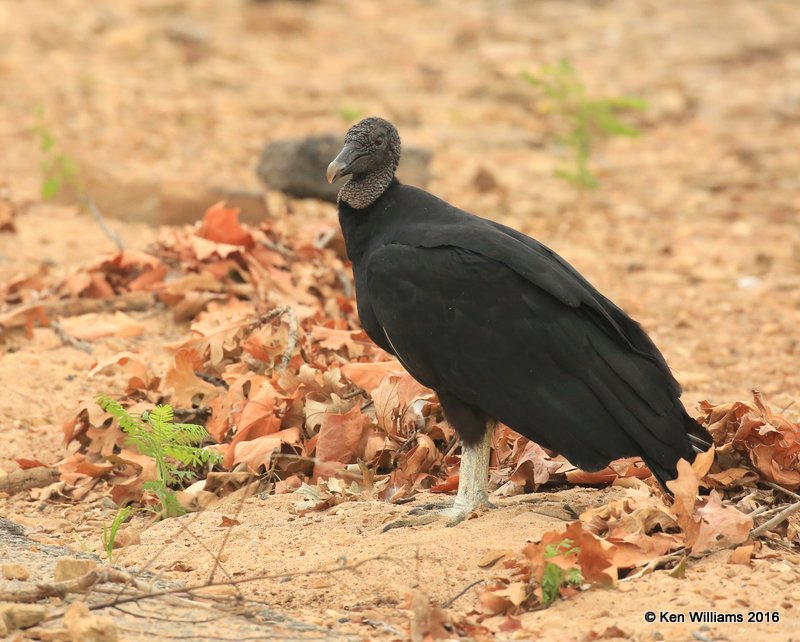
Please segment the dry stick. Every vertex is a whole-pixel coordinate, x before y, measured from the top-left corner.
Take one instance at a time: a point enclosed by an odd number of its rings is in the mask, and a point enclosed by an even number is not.
[[[71,336],[58,321],[51,321],[49,325],[64,345],[69,346],[92,355],[92,349],[91,344],[86,341],[81,340]]]
[[[0,492],[12,495],[22,491],[34,488],[40,488],[58,481],[60,474],[58,470],[46,467],[36,467],[34,468],[14,470],[7,474],[0,474]]]
[[[357,396],[362,395],[366,397],[368,396],[367,392],[363,389],[359,388],[347,393],[346,393],[340,397],[343,400],[348,400]]]
[[[750,539],[755,539],[775,527],[781,524],[794,514],[800,510],[800,495],[773,482],[769,481],[761,480],[762,484],[783,493],[796,500],[795,502],[787,507],[775,516],[752,530],[750,534]]]
[[[217,552],[213,555],[214,563],[207,581],[209,585],[213,582],[217,568],[221,568],[228,578],[232,579],[230,575],[225,571],[221,564],[220,559],[222,553],[232,532],[234,524],[238,522],[238,517],[248,496],[247,492],[243,492],[237,506],[234,518],[226,530]],[[243,595],[235,585],[239,599],[244,599]],[[255,476],[253,475],[243,487],[249,486],[250,482]]]
[[[145,564],[142,568],[138,569],[132,576],[132,582],[136,582],[137,577],[148,570],[152,564],[154,564],[166,550],[166,545],[158,550]],[[175,536],[177,537],[187,530],[200,516],[201,512],[197,512],[188,519],[185,524],[181,524]],[[122,586],[116,597],[120,597],[126,586]]]
[[[108,582],[127,583],[131,579],[128,574],[110,568],[108,569],[94,569],[81,576],[66,581],[37,584],[35,589],[28,589],[12,592],[0,592],[0,601],[21,602],[35,602],[48,597],[65,597],[68,593],[89,592],[95,584]]]
[[[175,624],[193,624],[191,625],[215,622],[230,616],[226,612],[218,615],[200,620],[186,619],[180,619],[172,615],[168,618],[158,616],[151,613],[135,613],[137,612],[127,610],[119,606],[113,606],[114,609],[132,617],[149,620],[166,621]]]
[[[202,540],[189,529],[186,531],[206,552],[210,556],[214,559],[214,566],[212,570],[211,578],[218,567],[229,580],[233,579],[231,575],[222,564],[219,558],[233,526],[235,524],[230,524],[226,530],[226,533],[219,551],[215,555],[211,550]],[[243,600],[244,596],[239,589],[239,588],[234,585],[234,590],[236,590],[238,599]],[[243,498],[247,496],[244,493]]]
[[[264,633],[259,633],[259,636],[247,637],[238,636],[229,638],[224,637],[204,635],[202,639],[207,641],[228,642],[242,642],[249,641],[278,640],[282,642],[340,642],[344,639],[354,640],[357,638],[343,638],[340,636],[333,637],[324,636],[310,637],[306,636],[302,637],[296,637]],[[117,627],[118,630],[141,635],[148,635],[162,639],[167,639],[186,640],[187,637],[195,637],[184,634],[172,635],[165,634],[159,631],[146,631],[124,627]]]
[[[146,311],[153,307],[155,300],[155,295],[151,292],[136,291],[127,293],[111,298],[73,298],[50,301],[41,300],[23,303],[0,314],[1,325],[0,330],[4,331],[16,327],[24,326],[26,321],[25,313],[34,313],[38,308],[46,318],[76,316],[93,312],[124,311]]]
[[[761,525],[753,529],[750,534],[750,538],[754,539],[764,534],[771,529],[785,521],[794,514],[800,511],[800,500],[790,505],[782,511],[772,518],[768,520]]]
[[[210,549],[189,529],[193,522],[198,518],[202,511],[199,511],[192,516],[192,519],[188,520],[186,524],[182,524],[176,536],[184,532],[188,533],[196,541],[215,559],[215,569],[218,565],[223,572],[229,579],[232,583],[232,577],[221,564],[216,556],[213,556]],[[147,570],[161,555],[166,549],[166,545],[149,560],[143,568],[137,570],[135,574],[131,576],[131,582],[137,587],[136,577]],[[233,586],[237,592],[237,598],[243,599],[243,596],[236,585]],[[126,586],[122,586],[116,597],[120,597]]]
[[[480,579],[474,581],[466,586],[465,588],[455,595],[450,598],[440,606],[443,608],[448,608],[464,595],[471,589],[476,586],[487,581],[484,579]]]
[[[192,591],[198,591],[209,587],[237,585],[261,580],[286,579],[302,576],[335,574],[346,571],[354,571],[366,564],[377,561],[398,561],[382,555],[366,558],[356,563],[331,569],[323,569],[274,574],[257,575],[230,581],[208,583],[178,587],[117,598],[107,602],[90,605],[86,604],[89,610],[99,610],[116,606],[127,603],[132,603],[164,596],[175,595],[182,593],[192,594]],[[63,613],[46,618],[50,620],[59,618]]]
[[[120,252],[124,252],[125,248],[124,244],[121,239],[106,223],[99,209],[91,197],[83,194],[78,197],[80,202],[93,217],[103,232],[117,247]]]
[[[272,310],[252,322],[249,326],[254,327],[259,325],[263,325],[277,317],[286,315],[289,324],[287,344],[278,367],[281,369],[287,369],[291,356],[297,345],[298,339],[298,321],[295,311],[289,306],[284,306]]]
[[[636,573],[619,580],[619,582],[625,582],[633,580],[643,576],[648,573],[653,571],[661,564],[670,560],[675,557],[686,554],[686,550],[684,546],[671,553],[657,557],[649,562],[641,569]]]
[[[762,480],[759,482],[773,489],[780,491],[796,500],[800,501],[800,494],[796,493],[777,484],[773,482],[769,481]]]

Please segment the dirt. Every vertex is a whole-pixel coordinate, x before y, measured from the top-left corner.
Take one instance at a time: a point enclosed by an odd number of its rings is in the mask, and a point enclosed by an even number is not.
[[[104,176],[93,184],[141,199],[141,185],[195,185],[259,191],[253,171],[262,145],[281,137],[346,131],[349,112],[384,115],[396,123],[404,140],[432,150],[434,175],[428,190],[465,209],[511,224],[551,245],[647,329],[684,385],[684,403],[693,412],[698,401],[745,399],[758,387],[776,409],[794,404],[799,386],[800,265],[798,148],[800,141],[800,15],[793,0],[533,2],[400,1],[391,3],[123,0],[105,5],[66,0],[56,6],[5,0],[0,1],[0,179],[19,206],[16,233],[0,233],[0,280],[46,268],[61,274],[115,248],[90,217],[73,206],[40,199],[42,153],[32,129],[42,121],[87,177]],[[243,584],[246,594],[301,620],[334,630],[335,637],[391,638],[408,630],[407,592],[420,591],[440,604],[494,571],[477,566],[489,550],[518,549],[565,522],[550,515],[563,503],[579,506],[604,503],[624,490],[569,489],[534,500],[498,499],[499,508],[451,529],[434,525],[380,534],[381,525],[406,509],[379,502],[353,502],[324,513],[295,516],[290,496],[249,499],[241,509],[229,501],[200,514],[161,522],[143,531],[141,545],[121,549],[119,563],[140,566],[159,553],[151,570],[191,583],[206,579],[212,562],[181,526],[202,534],[212,551],[226,537],[220,516],[237,517],[222,554],[225,569],[236,577],[329,569],[379,556],[356,570]],[[608,591],[592,590],[542,611],[520,615],[521,631],[497,634],[500,621],[488,622],[499,639],[585,640],[615,625],[631,640],[791,640],[800,628],[797,557],[781,551],[746,566],[728,564],[728,550],[688,564],[685,580],[657,572]],[[0,348],[0,424],[7,445],[0,454],[0,470],[16,470],[16,458],[36,458],[50,464],[65,456],[60,423],[81,398],[122,389],[121,378],[87,375],[94,362],[121,350],[142,350],[157,371],[168,363],[163,344],[186,335],[186,326],[174,323],[165,309],[130,313],[147,327],[139,338],[95,340],[91,355],[64,344],[50,328],[7,336]],[[568,58],[594,93],[645,96],[650,108],[636,119],[643,136],[607,142],[593,155],[602,188],[582,196],[552,173],[565,160],[534,90],[519,75]],[[22,493],[0,501],[0,515],[24,525],[41,541],[100,551],[100,524],[114,514],[113,507],[37,500]],[[646,623],[645,612],[779,612],[778,623]],[[135,209],[105,212],[108,222],[131,248],[144,248],[158,230],[130,218]],[[272,213],[300,226],[336,214],[333,205],[288,200],[291,212],[284,214],[272,199]],[[452,606],[464,614],[476,606],[475,588]],[[487,171],[498,185],[485,190]]]

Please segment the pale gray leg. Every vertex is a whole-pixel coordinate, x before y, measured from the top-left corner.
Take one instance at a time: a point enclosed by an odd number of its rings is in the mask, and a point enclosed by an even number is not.
[[[481,441],[476,445],[463,447],[460,469],[459,485],[456,497],[452,503],[432,504],[417,508],[411,511],[412,517],[391,522],[384,527],[382,531],[408,526],[425,524],[442,519],[446,521],[447,526],[454,526],[465,519],[478,508],[494,506],[488,501],[488,476],[492,433],[493,434],[496,423],[493,419],[487,422],[487,428]]]

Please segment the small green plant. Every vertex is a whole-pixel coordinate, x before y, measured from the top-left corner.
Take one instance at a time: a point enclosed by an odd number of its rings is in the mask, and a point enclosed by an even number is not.
[[[178,516],[184,513],[171,486],[194,478],[195,474],[190,468],[210,463],[215,465],[221,461],[221,456],[217,453],[197,447],[209,435],[202,425],[174,423],[174,412],[170,404],[158,405],[151,411],[144,411],[139,418],[132,415],[116,401],[105,395],[97,395],[96,402],[114,418],[127,436],[126,443],[138,449],[141,453],[154,459],[156,464],[157,479],[146,482],[143,489],[155,495],[159,508],[157,512],[164,517]],[[181,464],[189,468],[180,468]]]
[[[546,562],[544,572],[541,580],[542,596],[542,605],[549,606],[558,598],[562,587],[579,585],[583,583],[583,577],[578,566],[571,567],[565,570],[560,566],[552,562]],[[557,556],[568,558],[577,556],[580,551],[578,547],[573,546],[573,540],[566,538],[559,543],[547,545],[543,556],[545,560],[551,559]]]
[[[344,122],[349,123],[354,122],[361,118],[362,111],[356,107],[350,106],[341,106],[338,110],[338,115]]]
[[[44,114],[41,109],[38,113],[38,122],[34,130],[40,140],[40,148],[44,157],[40,164],[43,176],[41,191],[42,197],[47,200],[55,198],[64,187],[74,189],[76,193],[81,192],[75,160],[70,156],[59,150],[55,138],[44,122]]]
[[[570,149],[573,157],[572,166],[559,168],[554,173],[582,190],[597,188],[598,182],[590,167],[590,156],[599,139],[617,136],[635,137],[641,133],[635,128],[621,121],[618,116],[620,111],[646,109],[648,103],[639,97],[627,96],[608,98],[591,97],[578,74],[568,61],[564,60],[559,64],[543,68],[538,75],[523,72],[523,78],[542,91],[549,101],[543,109],[561,121],[559,127],[565,132],[560,135],[560,142]]]
[[[106,552],[109,563],[113,563],[113,553],[114,545],[118,531],[121,526],[129,517],[133,512],[132,507],[122,507],[117,512],[112,522],[110,527],[103,526],[103,545]]]

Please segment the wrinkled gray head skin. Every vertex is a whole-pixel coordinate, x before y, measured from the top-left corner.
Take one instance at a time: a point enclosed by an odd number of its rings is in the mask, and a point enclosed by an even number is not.
[[[347,132],[342,150],[329,166],[327,172],[329,183],[346,174],[351,177],[340,190],[339,199],[356,209],[366,208],[379,198],[391,182],[400,159],[401,145],[399,134],[393,125],[382,118],[370,117],[359,122]]]

